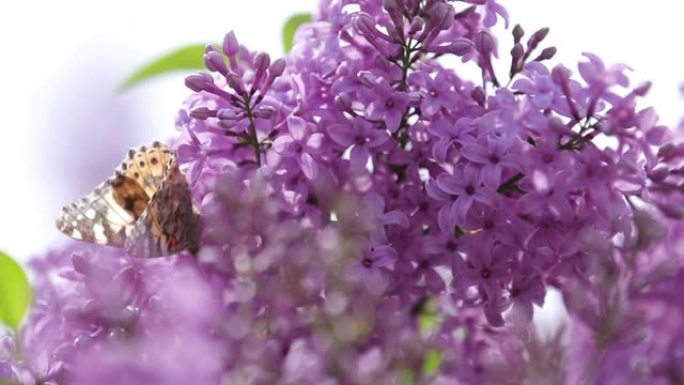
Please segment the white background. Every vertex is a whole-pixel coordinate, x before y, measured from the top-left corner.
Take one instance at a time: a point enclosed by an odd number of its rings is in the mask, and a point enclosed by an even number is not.
[[[173,123],[176,110],[188,92],[183,85],[183,75],[173,75],[152,81],[124,94],[116,94],[116,87],[130,72],[149,59],[183,44],[221,40],[226,31],[235,30],[240,41],[255,50],[264,50],[277,57],[282,54],[280,29],[290,14],[315,10],[316,0],[227,0],[221,1],[199,0],[183,2],[63,0],[23,0],[0,5],[0,221],[0,249],[23,261],[64,238],[53,226],[61,206],[79,198],[110,174],[128,148],[175,135]],[[684,78],[684,55],[681,45],[682,30],[680,26],[684,5],[675,1],[638,2],[613,0],[504,0],[514,23],[521,23],[529,34],[542,26],[552,27],[547,43],[559,46],[558,60],[574,70],[583,50],[597,53],[608,63],[623,62],[634,68],[634,80],[652,79],[655,83],[647,103],[656,105],[665,124],[677,125],[684,109],[677,87]],[[506,61],[511,37],[501,35],[501,55]]]

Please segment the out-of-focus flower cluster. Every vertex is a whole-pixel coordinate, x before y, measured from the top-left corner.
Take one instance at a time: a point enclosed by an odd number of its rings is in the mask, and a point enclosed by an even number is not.
[[[73,246],[36,261],[38,299],[27,326],[0,346],[0,376],[25,383],[172,384],[678,384],[684,382],[684,177],[684,146],[658,121],[654,109],[636,107],[650,85],[630,86],[624,65],[607,66],[596,56],[588,53],[575,74],[563,65],[547,66],[556,48],[542,47],[548,28],[527,35],[519,25],[512,28],[512,38],[499,41],[489,28],[509,22],[506,10],[493,0],[323,0],[313,23],[300,28],[288,58],[272,61],[267,54],[250,52],[229,32],[222,47],[208,46],[204,57],[208,72],[188,77],[186,83],[194,92],[178,116],[177,152],[204,220],[202,246],[196,258],[186,255],[156,261],[137,261],[105,248]],[[542,306],[548,290],[560,291],[569,316],[556,334],[541,338],[532,324],[534,305]],[[465,67],[480,69],[477,81],[461,77]]]

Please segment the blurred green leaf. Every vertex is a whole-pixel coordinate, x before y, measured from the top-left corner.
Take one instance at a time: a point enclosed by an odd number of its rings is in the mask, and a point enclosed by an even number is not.
[[[438,329],[442,322],[442,318],[439,313],[437,307],[436,303],[434,299],[427,299],[423,305],[421,312],[418,316],[418,323],[420,334],[424,337],[428,336]]]
[[[431,349],[427,351],[423,364],[423,372],[425,376],[429,376],[437,372],[442,360],[442,356],[441,352],[435,349]]]
[[[18,263],[4,253],[0,252],[0,322],[16,330],[19,326],[30,305],[31,297],[31,289],[26,274]]]
[[[283,28],[283,32],[282,36],[283,40],[283,46],[286,53],[292,49],[295,32],[297,31],[298,27],[305,23],[312,22],[312,16],[309,12],[305,14],[296,14],[290,17],[286,22]]]
[[[172,72],[189,70],[204,69],[203,57],[205,48],[205,44],[195,44],[179,48],[161,56],[144,65],[128,77],[120,86],[120,91],[125,91],[142,82],[151,78],[164,74]]]

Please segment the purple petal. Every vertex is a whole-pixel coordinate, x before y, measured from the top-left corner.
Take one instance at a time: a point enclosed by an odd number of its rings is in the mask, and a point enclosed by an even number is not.
[[[445,283],[439,275],[435,270],[430,268],[426,270],[425,275],[425,283],[427,288],[431,291],[436,293],[445,290]]]
[[[438,224],[440,229],[444,234],[448,234],[452,233],[454,228],[455,222],[450,214],[451,208],[454,204],[447,204],[442,207],[438,213]]]
[[[382,224],[386,225],[391,224],[399,225],[405,229],[409,227],[409,222],[407,217],[405,213],[398,211],[392,211],[385,213],[382,217]]]
[[[382,215],[384,211],[385,206],[385,202],[383,198],[378,194],[374,193],[370,193],[370,194],[363,198],[364,209],[370,211],[374,217],[378,217]]]
[[[510,313],[508,315],[513,323],[518,326],[525,326],[529,325],[532,320],[533,316],[533,307],[530,302],[522,301],[516,301],[513,306]]]
[[[499,327],[504,325],[504,321],[502,316],[501,311],[494,306],[490,305],[488,302],[484,307],[485,316],[489,324],[495,327]]]
[[[435,158],[436,159],[441,162],[445,162],[447,159],[448,152],[452,145],[453,141],[451,140],[440,140],[434,144],[432,153]]]
[[[457,223],[461,224],[465,223],[465,220],[468,212],[474,201],[471,196],[461,196],[452,206],[450,213],[453,219],[455,219]]]
[[[319,149],[322,145],[323,140],[325,136],[321,133],[314,133],[309,136],[309,137],[306,142],[306,146],[310,148],[315,150]]]
[[[437,184],[435,180],[429,180],[425,185],[426,192],[429,197],[436,200],[441,201],[448,201],[451,199],[450,195],[442,191]]]
[[[554,97],[553,93],[549,92],[545,93],[543,93],[535,95],[532,99],[532,101],[537,108],[541,109],[545,109],[551,106]]]
[[[304,137],[306,133],[307,123],[306,121],[298,117],[294,116],[287,117],[287,123],[289,131],[294,139],[297,141],[301,141]]]
[[[465,193],[464,188],[462,183],[454,176],[444,173],[439,175],[436,182],[438,187],[443,191],[449,194],[456,195],[460,195]]]
[[[489,163],[488,153],[487,148],[481,145],[471,142],[467,142],[463,147],[460,152],[468,159],[474,162],[484,164]]]
[[[295,139],[291,136],[287,135],[284,135],[277,138],[273,141],[272,147],[274,151],[281,154],[287,152],[289,145],[293,143]]]
[[[187,175],[189,182],[190,185],[193,186],[196,184],[201,174],[204,164],[204,159],[200,159],[196,161],[191,163],[187,171]]]
[[[393,133],[398,130],[401,120],[401,115],[397,113],[389,113],[385,115],[385,123],[388,130]]]
[[[299,165],[301,169],[307,178],[311,180],[315,179],[317,175],[318,171],[317,165],[315,161],[311,155],[307,153],[302,153],[297,159]]]
[[[376,246],[373,251],[373,268],[386,267],[392,266],[397,258],[397,252],[391,246],[383,245],[381,246]]]
[[[176,150],[176,154],[179,162],[184,163],[191,161],[199,157],[199,153],[198,148],[192,145],[184,143],[177,146]]]
[[[389,284],[389,278],[385,272],[379,269],[367,269],[362,275],[363,280],[366,287],[373,295],[379,296],[383,294]]]
[[[368,149],[365,145],[356,145],[352,147],[350,157],[351,168],[353,171],[357,171],[365,169],[367,163],[370,156]]]
[[[328,127],[327,131],[333,141],[341,145],[346,147],[351,146],[354,142],[354,134],[351,129],[350,125],[335,124]]]
[[[366,132],[367,136],[369,140],[366,145],[372,148],[377,147],[387,142],[390,138],[386,131],[377,129],[373,129]]]

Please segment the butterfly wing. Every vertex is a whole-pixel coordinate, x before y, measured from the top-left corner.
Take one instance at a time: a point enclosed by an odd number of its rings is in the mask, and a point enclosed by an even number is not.
[[[125,248],[129,255],[139,257],[153,257],[166,255],[188,249],[192,252],[197,250],[199,238],[199,217],[193,208],[190,189],[176,162],[175,157],[169,156],[165,171],[165,176],[161,184],[152,197],[144,213],[138,220],[125,242]]]
[[[57,226],[60,231],[73,238],[96,243],[121,247],[125,246],[126,241],[138,220],[143,216],[151,198],[160,187],[165,177],[166,170],[165,166],[173,155],[170,150],[159,142],[155,142],[150,146],[143,146],[139,148],[130,150],[120,167],[115,170],[115,175],[96,187],[91,194],[63,209],[62,215],[57,221]]]
[[[159,142],[155,142],[151,145],[129,150],[128,156],[121,164],[117,172],[137,182],[145,192],[150,199],[161,185],[166,175],[168,165],[171,158],[175,157],[169,148]]]
[[[57,221],[57,228],[70,237],[80,240],[115,246],[123,246],[126,238],[126,232],[135,222],[136,217],[120,206],[114,197],[114,190],[110,179],[97,186],[92,193],[69,206],[63,208],[62,216]]]

